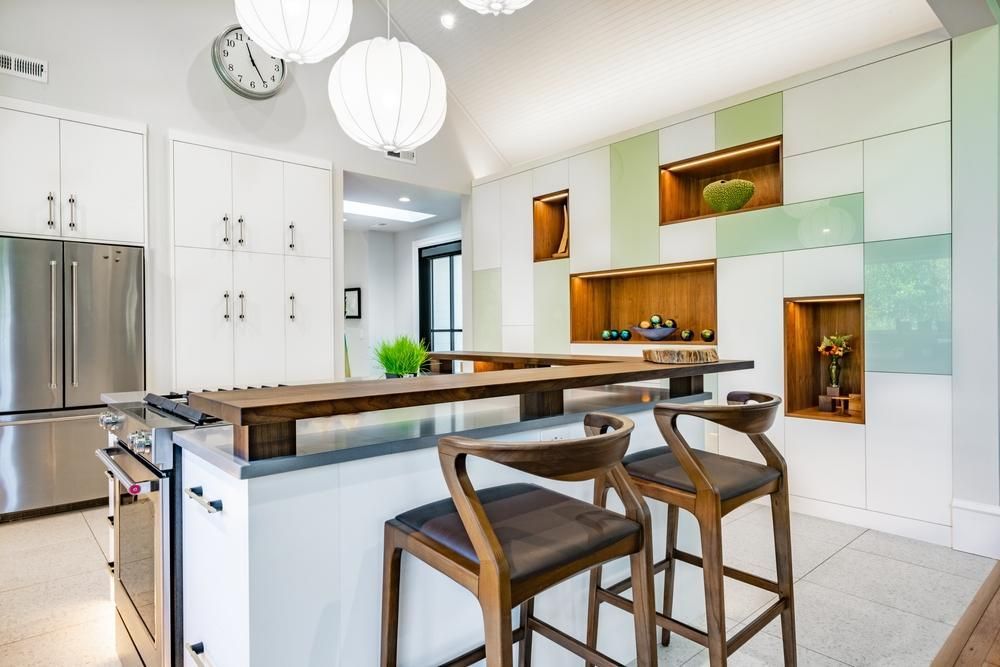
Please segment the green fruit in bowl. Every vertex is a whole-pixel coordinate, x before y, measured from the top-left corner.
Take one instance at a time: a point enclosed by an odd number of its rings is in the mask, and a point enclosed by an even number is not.
[[[686,329],[681,331],[680,336],[682,341],[692,341],[694,337],[694,332],[690,329]]]
[[[643,329],[647,329],[652,328],[652,325],[650,321],[644,320],[639,325],[639,327]]]
[[[677,328],[677,324],[675,320],[673,319],[667,318],[669,319],[664,320],[663,325],[664,327],[671,328]]]
[[[610,338],[613,342],[614,341],[619,339],[620,333],[618,330],[611,330],[610,333]]]
[[[611,340],[611,331],[609,330],[603,330],[601,334],[601,339],[606,341]]]
[[[704,329],[701,333],[701,337],[703,341],[708,342],[712,342],[715,338],[715,334],[714,330],[710,329]]]
[[[659,314],[650,315],[649,322],[655,326],[663,324],[663,320],[662,316],[658,315]]]
[[[631,331],[627,329],[622,329],[619,333],[620,341],[629,341],[632,336]]]
[[[752,198],[755,190],[754,184],[750,181],[742,179],[733,179],[729,180],[721,180],[711,183],[704,188],[703,193],[704,201],[716,212],[725,212],[739,210]]]

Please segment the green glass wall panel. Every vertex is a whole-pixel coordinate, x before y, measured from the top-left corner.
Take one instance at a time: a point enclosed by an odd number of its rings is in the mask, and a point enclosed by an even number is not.
[[[569,277],[569,259],[561,259],[534,263],[534,351],[538,353],[568,353],[570,348]]]
[[[859,243],[863,242],[863,217],[864,205],[863,194],[860,193],[721,216],[716,220],[717,257],[729,257]]]
[[[716,148],[721,149],[783,134],[782,93],[776,93],[718,111],[715,116],[716,132]]]
[[[501,319],[501,297],[500,268],[473,271],[473,321],[474,349],[478,351],[494,352],[502,350]]]
[[[867,371],[931,374],[951,374],[951,312],[952,300],[951,277],[951,234],[865,243],[865,363]],[[968,332],[972,341],[977,332]]]
[[[657,264],[659,259],[659,195],[658,132],[651,132],[611,145],[611,265],[616,268]]]

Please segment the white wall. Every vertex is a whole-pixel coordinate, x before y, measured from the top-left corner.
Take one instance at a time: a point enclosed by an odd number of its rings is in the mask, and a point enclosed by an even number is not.
[[[172,129],[330,159],[337,167],[459,192],[468,192],[471,179],[470,159],[478,164],[491,161],[480,136],[477,140],[458,106],[452,103],[448,121],[437,137],[419,149],[419,166],[394,163],[350,140],[338,127],[327,98],[327,80],[333,60],[309,66],[292,66],[284,91],[268,101],[249,101],[228,91],[213,71],[209,49],[215,36],[236,20],[232,0],[170,0],[65,2],[60,0],[5,0],[0,7],[0,44],[7,50],[48,60],[50,69],[48,85],[0,76],[0,94],[83,111],[145,122],[149,127],[149,293],[147,307],[147,344],[148,386],[158,390],[170,389],[170,336],[172,331],[169,278],[169,187],[167,133]],[[350,42],[355,42],[384,31],[384,13],[374,0],[357,0]]]

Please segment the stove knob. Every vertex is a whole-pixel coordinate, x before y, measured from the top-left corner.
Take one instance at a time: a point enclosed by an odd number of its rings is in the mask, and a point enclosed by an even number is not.
[[[140,453],[149,453],[152,444],[151,440],[150,433],[146,431],[136,431],[128,435],[128,443],[133,451]]]
[[[124,418],[120,415],[109,411],[105,411],[98,415],[98,423],[104,428],[110,430],[116,430],[121,424]]]

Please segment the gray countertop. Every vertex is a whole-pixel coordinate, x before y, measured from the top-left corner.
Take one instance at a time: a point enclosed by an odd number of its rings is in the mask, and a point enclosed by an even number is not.
[[[246,479],[437,446],[440,436],[457,433],[476,438],[491,438],[526,430],[552,428],[579,421],[584,413],[603,410],[627,413],[648,409],[655,403],[670,398],[666,388],[630,385],[607,386],[565,391],[565,414],[521,423],[519,417],[519,397],[512,396],[388,410],[297,421],[297,453],[293,456],[247,461],[234,456],[232,450],[232,426],[225,425],[175,432],[174,443],[236,478]],[[700,402],[712,398],[708,392],[672,400],[684,402]]]

